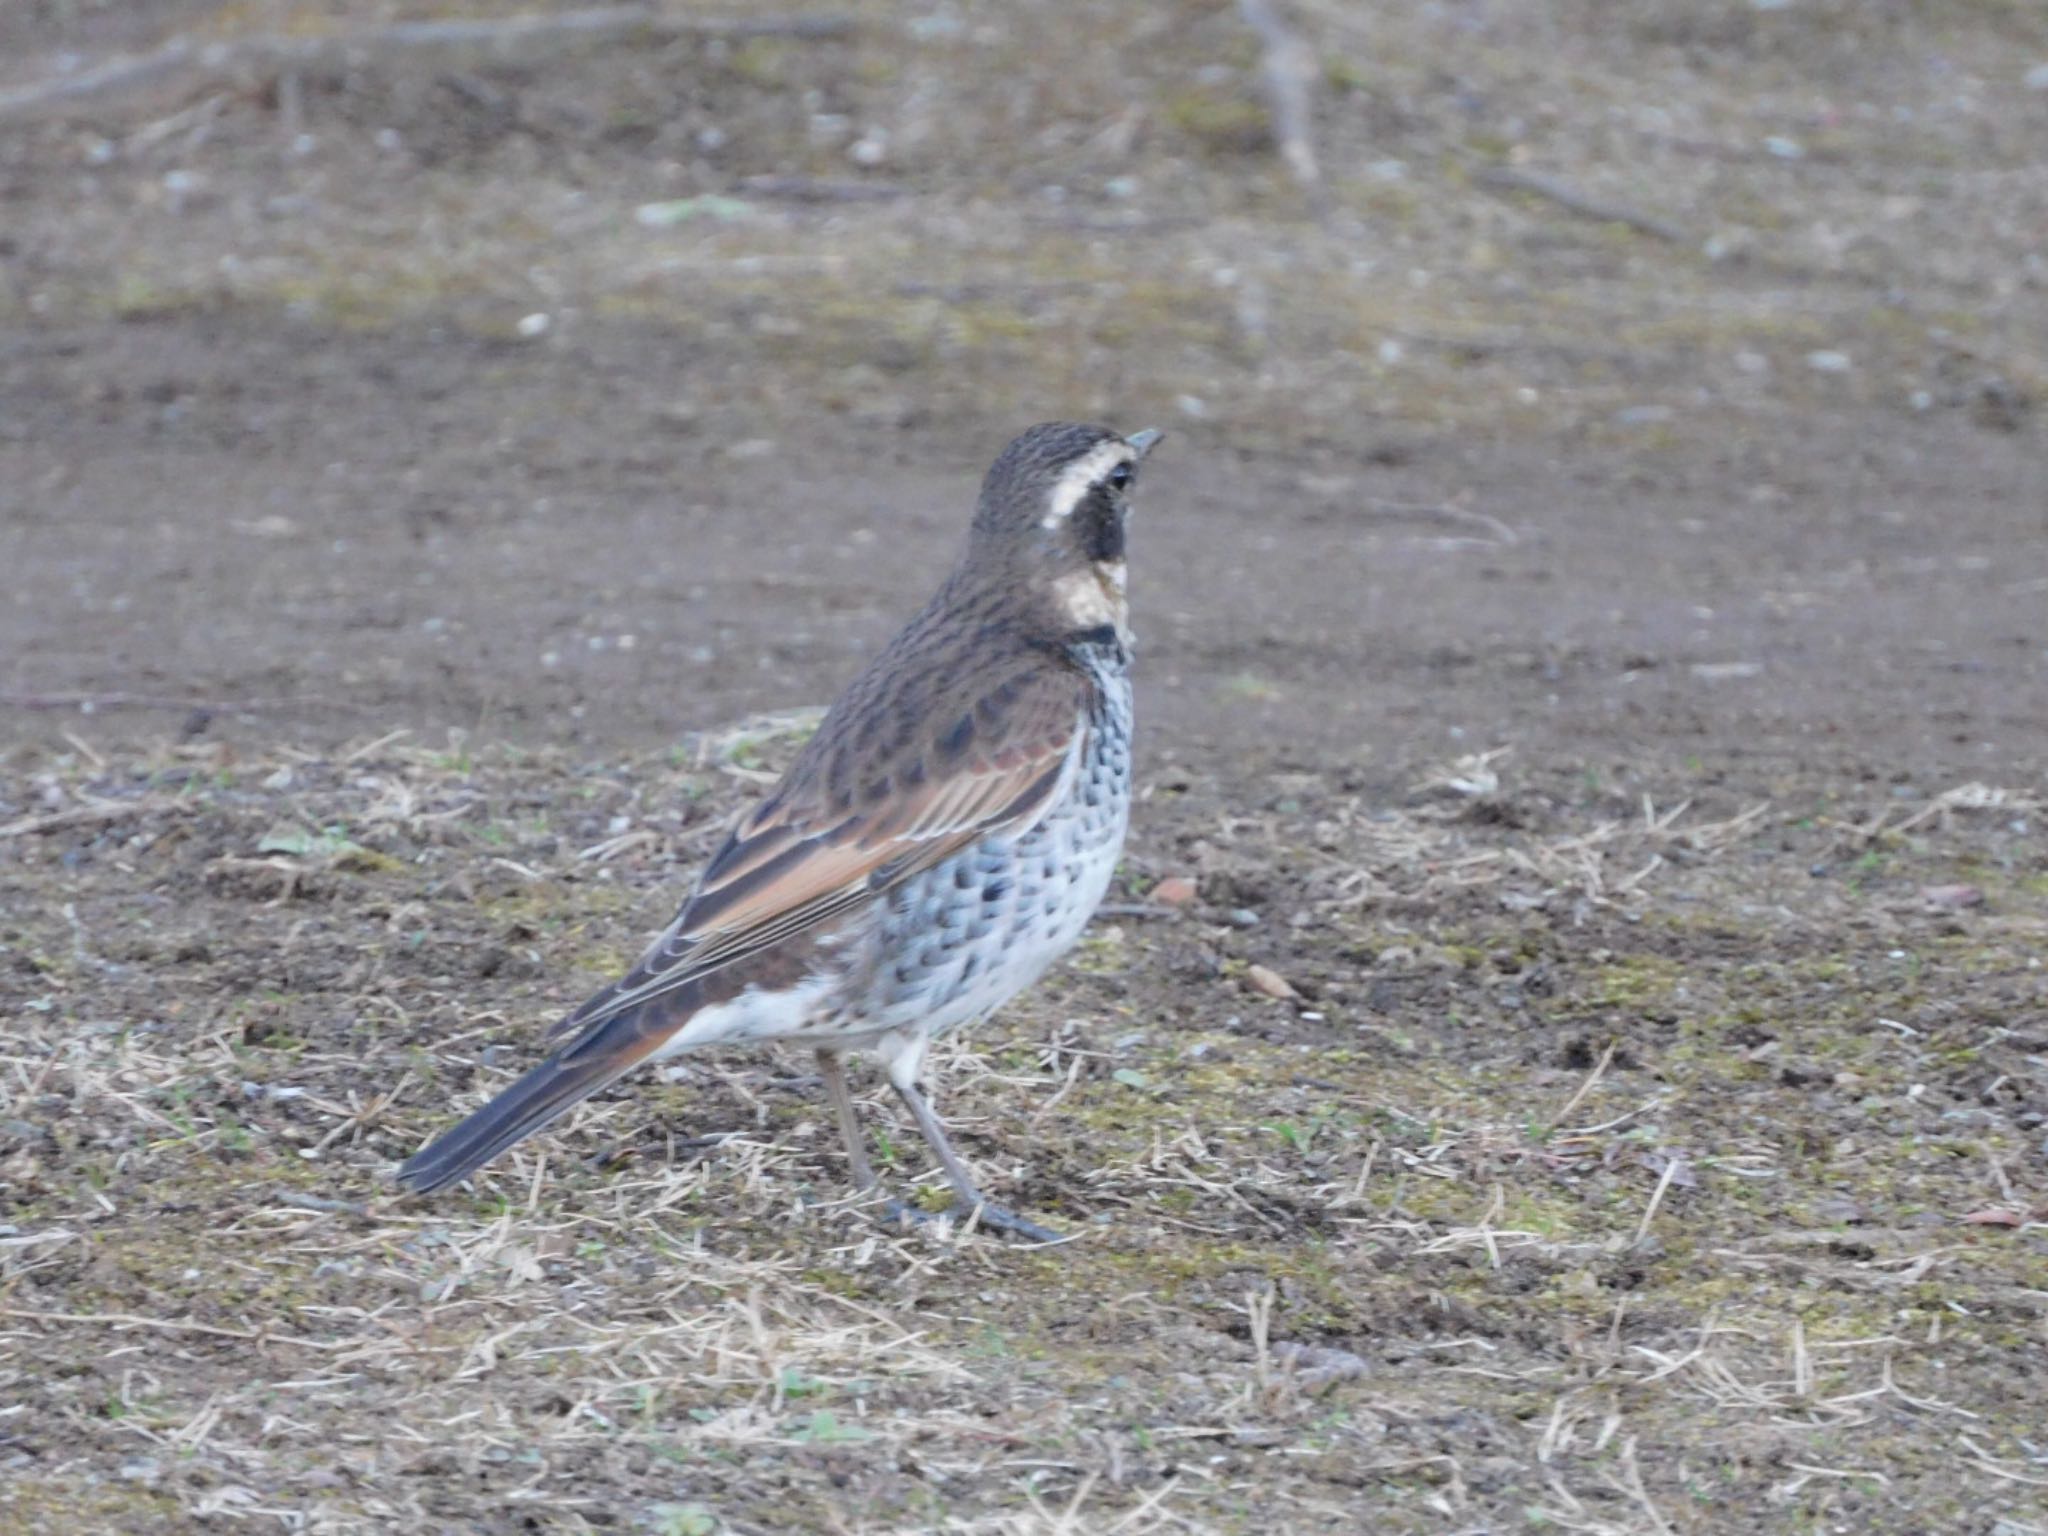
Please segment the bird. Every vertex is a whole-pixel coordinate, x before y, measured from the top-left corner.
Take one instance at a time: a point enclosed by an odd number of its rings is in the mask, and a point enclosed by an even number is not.
[[[846,1078],[848,1053],[872,1054],[919,1129],[956,1197],[944,1216],[1038,1243],[1063,1236],[989,1200],[951,1144],[924,1082],[932,1040],[984,1019],[1022,992],[1077,941],[1110,885],[1125,838],[1131,800],[1132,696],[1126,546],[1138,473],[1162,434],[1058,421],[1030,427],[1004,448],[984,477],[963,550],[935,595],[843,690],[783,776],[730,830],[672,921],[628,971],[553,1025],[549,1055],[514,1083],[400,1166],[398,1182],[414,1195],[447,1188],[642,1064],[709,1047],[780,1040],[813,1049],[858,1192],[879,1190]],[[888,1219],[917,1222],[931,1215],[897,1198],[882,1205]]]

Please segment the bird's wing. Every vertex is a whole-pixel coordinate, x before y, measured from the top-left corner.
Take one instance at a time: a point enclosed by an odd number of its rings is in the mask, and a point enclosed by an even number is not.
[[[1052,802],[1086,725],[1088,679],[1064,668],[1042,667],[1017,673],[979,692],[963,692],[924,729],[906,736],[897,751],[879,754],[853,721],[827,721],[772,796],[743,818],[710,864],[680,915],[626,976],[553,1026],[551,1041],[581,1032],[591,1044],[606,1023],[711,973],[737,964],[862,904],[985,837],[1027,828]],[[664,1038],[684,1021],[671,1011],[658,1026]]]

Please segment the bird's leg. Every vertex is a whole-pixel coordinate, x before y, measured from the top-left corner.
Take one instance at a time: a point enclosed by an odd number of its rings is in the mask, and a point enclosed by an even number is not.
[[[972,1213],[980,1226],[997,1232],[1009,1232],[1033,1242],[1052,1243],[1065,1241],[1064,1235],[1032,1222],[992,1202],[980,1191],[968,1169],[952,1148],[941,1121],[929,1105],[913,1074],[898,1075],[896,1061],[889,1063],[892,1085],[912,1114],[923,1137],[934,1152],[956,1194],[955,1214],[963,1218]],[[917,1213],[899,1203],[890,1214],[915,1217]],[[914,1074],[916,1060],[909,1062]]]
[[[845,1146],[852,1178],[859,1192],[866,1193],[873,1189],[878,1181],[870,1161],[846,1081],[843,1058],[837,1051],[818,1050],[816,1056]]]

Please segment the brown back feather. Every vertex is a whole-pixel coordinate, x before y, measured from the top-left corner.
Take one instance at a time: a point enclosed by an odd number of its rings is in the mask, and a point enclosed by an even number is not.
[[[1050,802],[1086,719],[1092,682],[1060,649],[1031,642],[1002,612],[1001,594],[975,590],[958,576],[844,691],[772,795],[739,821],[673,924],[620,982],[594,996],[550,1030],[550,1039],[596,1029],[618,1014],[841,918],[983,837],[1028,825]]]

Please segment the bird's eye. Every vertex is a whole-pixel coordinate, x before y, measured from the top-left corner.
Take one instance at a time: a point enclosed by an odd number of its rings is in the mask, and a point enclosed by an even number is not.
[[[1134,474],[1130,464],[1117,464],[1107,475],[1107,483],[1114,489],[1120,492],[1129,488],[1133,481]]]

